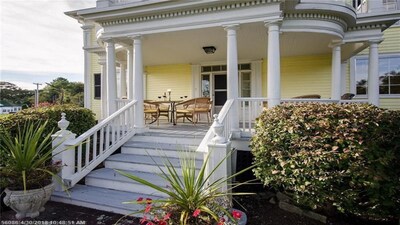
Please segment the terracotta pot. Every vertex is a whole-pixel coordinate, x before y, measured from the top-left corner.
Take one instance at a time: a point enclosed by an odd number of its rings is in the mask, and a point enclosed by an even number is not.
[[[21,219],[27,217],[33,218],[38,216],[39,212],[43,212],[45,210],[44,206],[46,202],[50,199],[51,195],[54,190],[54,185],[53,183],[49,185],[42,188],[23,191],[15,191],[7,189],[5,191],[6,195],[4,199],[4,203],[11,208],[16,212],[16,218]]]

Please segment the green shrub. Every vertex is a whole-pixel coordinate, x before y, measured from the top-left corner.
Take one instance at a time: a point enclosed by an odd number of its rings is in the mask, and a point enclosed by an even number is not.
[[[278,106],[263,112],[256,122],[256,133],[250,142],[255,162],[260,164],[254,170],[256,177],[262,180],[265,185],[287,193],[300,205],[316,209],[335,208],[342,212],[376,219],[400,217],[400,111],[389,111],[369,105],[351,104],[347,105],[306,103],[295,105],[288,104]]]
[[[93,113],[91,110],[73,105],[55,105],[47,107],[31,108],[22,110],[14,114],[10,114],[9,116],[0,118],[0,136],[2,132],[8,132],[12,135],[16,135],[18,131],[18,126],[23,126],[28,120],[35,121],[44,121],[48,120],[46,131],[48,132],[54,129],[54,131],[59,130],[57,123],[60,121],[62,112],[66,113],[66,117],[70,124],[68,130],[78,135],[78,136],[86,131],[92,127],[96,124],[95,118]],[[48,134],[45,131],[44,135]]]

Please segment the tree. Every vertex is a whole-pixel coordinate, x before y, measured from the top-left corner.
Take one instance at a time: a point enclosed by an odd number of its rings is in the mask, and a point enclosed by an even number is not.
[[[41,92],[40,97],[41,101],[52,102],[50,103],[60,104],[69,103],[81,106],[83,106],[83,97],[84,87],[83,83],[79,82],[70,82],[65,78],[60,77],[55,79],[51,83],[46,83],[47,85]]]
[[[21,89],[16,85],[12,83],[3,81],[0,81],[0,100],[8,102],[12,104],[21,105],[27,107],[29,107],[34,103],[32,102],[33,98],[32,98],[34,95],[34,91],[30,90]]]

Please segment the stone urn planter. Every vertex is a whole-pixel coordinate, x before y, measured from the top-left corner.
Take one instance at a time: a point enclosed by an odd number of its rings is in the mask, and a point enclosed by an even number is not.
[[[49,199],[54,190],[54,184],[52,183],[42,188],[23,191],[23,190],[14,191],[9,189],[5,190],[6,195],[4,199],[4,203],[11,208],[16,212],[16,218],[21,219],[27,217],[33,218],[38,216],[41,211],[42,213],[45,209],[44,206]]]

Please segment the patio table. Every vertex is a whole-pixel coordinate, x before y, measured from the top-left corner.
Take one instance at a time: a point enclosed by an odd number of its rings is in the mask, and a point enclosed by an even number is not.
[[[174,124],[172,125],[176,125],[175,114],[175,104],[180,102],[184,100],[159,100],[157,101],[153,101],[154,103],[163,104],[161,103],[166,103],[170,104],[170,108],[169,112],[171,113],[170,121],[168,121]]]

